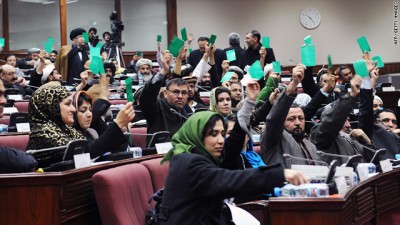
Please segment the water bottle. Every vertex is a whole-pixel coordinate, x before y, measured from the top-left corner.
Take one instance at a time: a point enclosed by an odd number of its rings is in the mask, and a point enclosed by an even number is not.
[[[138,147],[130,147],[130,150],[133,154],[133,158],[138,158],[142,157],[142,148]]]
[[[8,131],[8,125],[2,124],[0,124],[0,133],[7,133]]]
[[[138,84],[140,87],[144,85],[144,81],[143,76],[139,71],[138,76],[138,80],[139,80]]]
[[[328,197],[329,193],[329,188],[327,184],[325,183],[308,183],[310,184],[305,184],[297,186],[290,184],[288,184],[281,188],[275,188],[274,191],[275,196],[294,197]]]

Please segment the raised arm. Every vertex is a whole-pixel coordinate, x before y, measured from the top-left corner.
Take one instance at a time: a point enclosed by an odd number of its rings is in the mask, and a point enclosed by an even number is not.
[[[310,140],[316,145],[318,149],[323,149],[331,146],[337,137],[345,122],[349,114],[353,108],[359,94],[362,81],[361,77],[356,75],[350,82],[351,86],[351,92],[347,94],[342,96],[337,100],[332,103],[323,113],[320,124],[313,129],[311,135]]]
[[[281,139],[283,134],[285,120],[287,115],[294,100],[297,94],[297,85],[300,83],[304,76],[304,66],[300,64],[293,68],[292,76],[292,80],[286,89],[284,93],[279,96],[271,110],[266,119],[266,129],[262,138],[262,143],[265,143],[267,151],[271,149],[271,147],[278,143]]]
[[[170,53],[164,53],[169,55],[163,55],[162,58],[162,64],[163,66],[159,73],[158,73],[152,77],[150,81],[144,86],[140,99],[139,98],[141,108],[145,117],[148,122],[153,120],[159,113],[160,110],[157,105],[157,98],[162,85],[164,79],[166,75],[169,71],[169,65]]]

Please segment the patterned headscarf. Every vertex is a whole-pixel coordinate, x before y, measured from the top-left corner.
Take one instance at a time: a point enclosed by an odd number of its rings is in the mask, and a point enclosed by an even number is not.
[[[205,125],[207,124],[211,117],[218,114],[214,112],[204,111],[193,114],[173,136],[171,140],[173,147],[163,158],[162,163],[170,160],[170,158],[174,155],[185,153],[191,153],[193,149],[199,150],[203,155],[208,156],[214,159],[216,163],[221,163],[223,158],[217,158],[212,155],[206,148],[203,143],[203,137]]]
[[[69,96],[67,92],[62,86],[46,86],[38,89],[32,96],[29,103],[29,107],[28,111],[30,119],[30,124],[31,132],[29,138],[29,142],[28,149],[40,149],[53,147],[64,146],[70,141],[80,139],[85,139],[85,137],[75,129],[64,124],[61,118],[60,103]]]

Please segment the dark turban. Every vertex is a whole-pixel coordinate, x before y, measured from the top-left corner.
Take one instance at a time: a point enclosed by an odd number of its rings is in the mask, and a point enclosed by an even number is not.
[[[72,40],[76,38],[77,36],[81,35],[85,32],[87,31],[81,28],[77,28],[73,30],[70,32],[70,39]]]

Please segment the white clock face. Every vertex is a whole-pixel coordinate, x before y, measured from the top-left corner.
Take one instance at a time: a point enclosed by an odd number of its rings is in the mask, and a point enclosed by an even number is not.
[[[318,27],[321,21],[321,17],[320,13],[317,9],[311,8],[305,8],[300,14],[300,21],[303,26],[307,29],[314,29]]]

